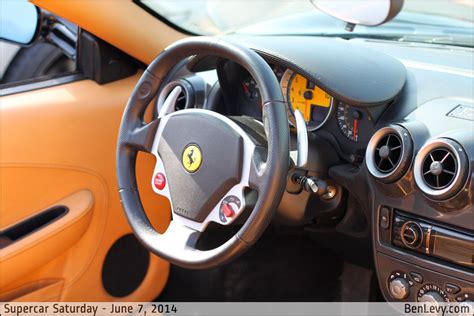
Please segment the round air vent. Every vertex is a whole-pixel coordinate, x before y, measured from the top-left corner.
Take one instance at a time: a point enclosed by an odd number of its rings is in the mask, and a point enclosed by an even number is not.
[[[411,137],[406,129],[397,125],[393,125],[381,129],[374,134],[369,143],[366,154],[366,161],[369,172],[376,178],[383,182],[388,183],[396,181],[402,177],[406,172],[411,162],[413,147]]]
[[[180,87],[181,91],[176,99],[175,106],[174,110],[176,111],[194,107],[194,90],[192,86],[188,81],[184,79],[179,79],[181,80],[173,81],[166,85],[160,92],[159,96],[157,100],[157,108],[158,114],[166,99],[170,94],[176,87]]]
[[[464,185],[468,175],[468,159],[462,147],[457,143],[449,139],[441,138],[428,143],[421,148],[415,160],[414,169],[414,178],[417,185],[425,194],[434,199],[439,200],[447,199],[455,195]]]
[[[376,145],[376,155],[374,155],[375,166],[379,172],[383,173],[389,173],[395,169],[398,165],[401,158],[402,150],[402,142],[398,135],[394,133],[389,133],[381,139]]]

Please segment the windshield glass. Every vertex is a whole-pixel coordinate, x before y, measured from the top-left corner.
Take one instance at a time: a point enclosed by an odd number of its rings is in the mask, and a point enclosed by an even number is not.
[[[308,1],[301,0],[289,1],[285,0],[267,1],[251,0],[231,1],[201,0],[187,1],[178,1],[140,0],[139,3],[155,13],[162,19],[190,33],[200,35],[211,35],[227,33],[259,34],[272,35],[343,35],[349,33],[344,31],[344,23],[319,11]],[[429,38],[438,37],[440,42],[447,41],[458,42],[467,46],[473,46],[474,38],[473,32],[474,4],[472,0],[434,0],[430,1],[412,0],[405,0],[403,10],[394,20],[379,27],[371,27],[357,26],[354,33],[350,33],[351,36],[361,35],[394,36],[424,36]]]

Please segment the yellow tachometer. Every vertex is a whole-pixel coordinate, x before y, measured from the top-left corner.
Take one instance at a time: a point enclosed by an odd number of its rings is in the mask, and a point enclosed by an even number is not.
[[[289,117],[290,123],[294,124],[294,111],[298,110],[302,113],[307,125],[308,130],[314,130],[320,127],[326,120],[329,115],[333,100],[331,96],[315,84],[303,76],[291,70],[287,70],[284,74],[281,81],[281,86],[286,99],[289,111]]]

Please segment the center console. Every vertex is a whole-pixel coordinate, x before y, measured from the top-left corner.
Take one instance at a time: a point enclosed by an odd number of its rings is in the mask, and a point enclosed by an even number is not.
[[[385,254],[386,250],[377,253],[378,270],[382,285],[389,296],[393,301],[446,302],[452,301],[463,302],[474,301],[474,293],[472,275],[474,271],[474,235],[464,230],[455,229],[433,221],[411,215],[405,212],[382,205],[379,211],[379,241],[381,245],[394,250],[394,255]],[[414,256],[405,261],[398,259],[402,253],[406,256]],[[419,259],[419,263],[414,264],[415,258]]]
[[[368,146],[365,162],[373,180],[370,184],[372,192],[372,230],[375,262],[380,286],[386,300],[400,302],[474,302],[474,138],[472,134],[473,118],[469,116],[448,115],[460,107],[474,109],[474,104],[454,99],[435,99],[421,106],[404,121],[381,129],[373,136]]]
[[[442,224],[418,218],[414,218],[395,209],[392,219],[393,224],[390,237],[385,234],[381,234],[381,242],[390,243],[397,247],[415,252],[429,258],[439,259],[456,265],[462,267],[474,269],[474,236],[467,231],[463,231],[455,228],[443,227]],[[382,208],[382,212],[390,214],[386,208]]]

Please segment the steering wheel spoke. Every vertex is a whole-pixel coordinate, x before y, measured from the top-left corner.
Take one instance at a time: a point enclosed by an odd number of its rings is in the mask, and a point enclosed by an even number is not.
[[[164,234],[162,234],[162,240],[160,241],[164,247],[168,247],[172,251],[186,252],[187,251],[196,249],[196,245],[201,233],[200,232],[180,223],[178,220],[172,220],[168,228]]]
[[[248,180],[249,178],[249,188],[259,191],[260,187],[261,187],[264,176],[268,151],[266,148],[260,147],[255,147],[251,157]]]
[[[156,119],[151,122],[145,125],[141,125],[130,132],[127,138],[126,145],[131,148],[135,150],[144,152],[151,153],[152,148],[155,137],[159,124],[160,119]]]
[[[127,145],[131,148],[135,150],[144,152],[151,153],[153,144],[157,133],[158,127],[162,118],[168,115],[174,111],[176,103],[178,97],[182,91],[181,87],[178,86],[170,92],[168,96],[159,107],[159,113],[158,117],[151,122],[147,124],[143,125],[143,124],[137,127],[129,133],[127,140]]]

